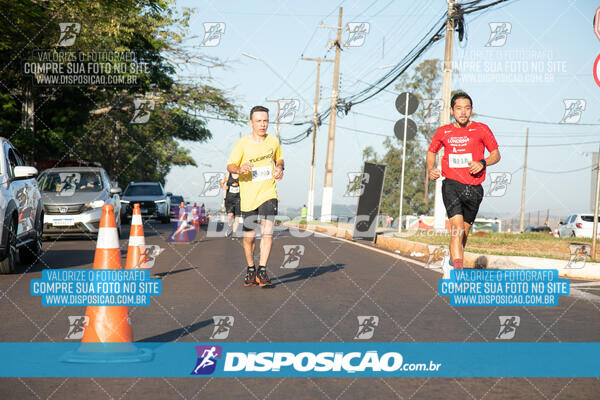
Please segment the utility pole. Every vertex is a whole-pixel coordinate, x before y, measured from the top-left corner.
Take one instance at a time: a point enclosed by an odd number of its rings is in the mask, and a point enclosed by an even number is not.
[[[313,118],[313,126],[312,149],[310,173],[309,189],[307,206],[307,220],[314,220],[314,180],[315,164],[316,142],[316,135],[319,123],[318,113],[319,93],[320,65],[321,62],[335,62],[332,60],[324,59],[306,58],[302,57],[301,60],[313,61],[317,61],[317,68],[316,83],[315,98]]]
[[[280,105],[280,99],[274,100],[265,99],[266,102],[275,102],[277,103],[276,122],[276,136],[279,140],[279,123]]]
[[[524,227],[524,214],[525,200],[526,182],[527,160],[528,146],[528,142],[529,128],[527,128],[526,133],[526,138],[524,158],[523,175],[522,185],[521,204],[519,231],[523,233]]]
[[[593,220],[593,231],[591,255],[592,259],[596,259],[596,246],[598,231],[598,214],[600,194],[600,147],[599,145],[598,164],[596,167],[596,172],[597,176],[596,181],[596,185],[595,202]]]
[[[451,92],[452,70],[453,42],[453,36],[455,27],[454,16],[454,8],[456,0],[448,0],[448,6],[445,43],[444,65],[442,85],[442,108],[440,116],[440,126],[447,125],[450,121],[450,104]],[[441,231],[445,230],[445,217],[446,213],[442,197],[442,176],[436,180],[434,200],[434,231]],[[445,150],[441,149],[438,156],[438,169],[442,169],[441,161]]]
[[[333,184],[333,168],[335,144],[335,135],[338,95],[339,79],[340,50],[342,44],[341,40],[342,26],[342,14],[343,10],[340,6],[339,11],[338,23],[336,27],[329,27],[337,30],[337,37],[333,45],[336,49],[334,67],[333,84],[331,100],[327,152],[324,186],[321,209],[321,220],[327,222],[331,222],[332,206]]]

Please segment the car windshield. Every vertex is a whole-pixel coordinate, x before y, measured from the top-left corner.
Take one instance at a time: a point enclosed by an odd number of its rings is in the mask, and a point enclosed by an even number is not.
[[[161,187],[158,185],[131,185],[127,187],[127,188],[124,194],[126,196],[162,196],[163,194]]]
[[[172,196],[171,199],[171,204],[176,205],[174,204],[178,205],[182,202],[184,202],[184,200],[182,196]]]
[[[585,222],[593,222],[593,216],[591,215],[581,215],[581,219]]]
[[[63,172],[50,172],[42,174],[39,179],[39,187],[42,192],[48,192],[62,194],[72,194],[76,192],[100,192],[103,188],[102,181],[100,173],[88,171],[84,172],[80,171],[65,171]]]

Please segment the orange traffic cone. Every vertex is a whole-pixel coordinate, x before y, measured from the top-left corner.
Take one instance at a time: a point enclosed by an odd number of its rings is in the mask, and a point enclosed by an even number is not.
[[[153,358],[152,350],[136,347],[132,342],[132,330],[127,306],[87,306],[86,315],[89,319],[89,324],[85,328],[79,350],[71,351],[60,357],[60,361],[72,363],[120,363],[147,362]],[[97,243],[94,260],[93,269],[97,270],[108,269],[121,269],[121,261],[118,236],[112,204],[105,204],[102,208],[103,212],[101,217]]]
[[[103,364],[112,363],[147,362],[153,358],[152,350],[136,347],[132,342],[132,331],[127,306],[87,306],[86,315],[89,319],[89,324],[85,328],[79,349],[75,351],[68,352],[59,358],[64,362],[75,363],[99,363]],[[97,270],[106,269],[121,269],[121,261],[118,236],[112,204],[105,204],[103,208],[94,260],[93,269]]]
[[[136,203],[133,210],[131,222],[131,227],[125,269],[129,269],[148,268],[146,253],[145,241],[140,207],[138,203]]]
[[[87,306],[85,315],[89,318],[89,324],[85,329],[82,339],[82,343],[90,342],[95,343],[132,342],[132,329],[129,321],[128,306]],[[112,204],[106,204],[102,207],[103,213],[101,217],[96,250],[93,266],[93,270],[108,269],[122,269],[118,235],[113,210]]]
[[[189,243],[194,239],[196,232],[187,222],[187,215],[185,206],[182,201],[179,208],[179,216],[178,220],[176,224],[175,230],[168,240],[168,242]]]

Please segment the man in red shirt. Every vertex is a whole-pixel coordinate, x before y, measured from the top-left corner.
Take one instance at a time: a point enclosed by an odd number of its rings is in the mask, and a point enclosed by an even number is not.
[[[472,100],[468,94],[460,92],[454,95],[451,100],[450,111],[456,122],[438,128],[432,140],[427,155],[427,166],[429,178],[435,180],[443,175],[442,196],[451,227],[450,250],[450,259],[445,259],[443,266],[445,279],[449,278],[449,270],[453,267],[461,270],[463,266],[463,257],[469,231],[474,221],[484,194],[483,188],[481,184],[485,179],[486,167],[497,163],[500,159],[498,145],[491,131],[487,125],[469,120],[472,113]],[[435,155],[443,146],[444,150],[441,171],[434,167]],[[484,158],[485,148],[490,153],[488,157]]]

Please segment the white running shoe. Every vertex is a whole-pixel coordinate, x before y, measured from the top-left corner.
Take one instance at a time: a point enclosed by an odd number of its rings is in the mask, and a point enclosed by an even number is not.
[[[450,272],[453,268],[450,264],[450,258],[449,256],[445,256],[442,261],[443,278],[441,279],[450,279]]]

